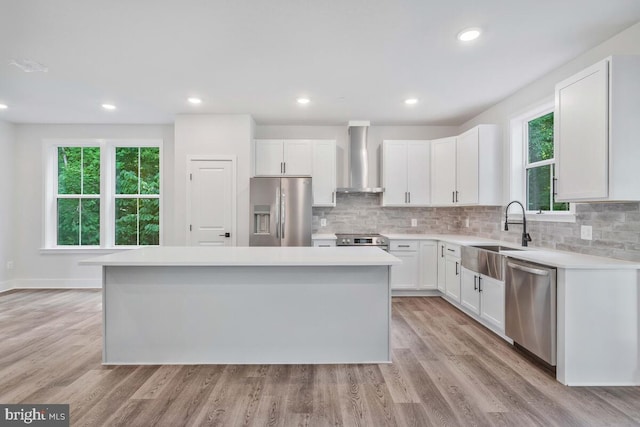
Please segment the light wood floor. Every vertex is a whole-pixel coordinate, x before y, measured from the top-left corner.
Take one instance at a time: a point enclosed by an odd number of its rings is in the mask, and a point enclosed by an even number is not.
[[[455,426],[488,425],[516,426],[535,425],[545,426],[640,425],[640,387],[612,388],[566,388],[514,351],[510,346],[439,298],[398,298],[393,301],[393,365],[261,365],[114,367],[101,367],[101,297],[99,291],[74,290],[56,291],[43,290],[0,293],[0,403],[70,403],[72,425],[179,426],[216,425],[220,426],[263,425],[273,426],[316,425],[374,426],[379,425],[416,426],[442,425]]]

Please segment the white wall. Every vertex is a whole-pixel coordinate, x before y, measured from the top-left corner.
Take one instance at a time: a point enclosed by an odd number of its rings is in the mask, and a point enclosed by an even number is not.
[[[257,125],[255,131],[255,139],[335,139],[337,147],[337,187],[344,187],[348,186],[348,147],[349,137],[346,124],[342,126],[298,126],[276,125]],[[380,154],[380,147],[383,140],[388,139],[422,139],[427,140],[456,135],[458,128],[454,126],[370,126],[368,136],[369,158],[369,186],[380,186],[379,176]]]
[[[100,271],[98,267],[78,266],[78,261],[96,255],[84,253],[65,253],[46,251],[41,251],[43,243],[43,157],[43,139],[68,139],[91,138],[118,139],[163,139],[163,232],[166,237],[172,237],[173,211],[173,127],[165,125],[45,125],[17,124],[15,128],[15,154],[8,160],[15,164],[15,172],[9,181],[15,186],[15,210],[17,219],[14,226],[15,258],[15,285],[21,287],[83,287],[100,286]],[[5,200],[0,192],[1,201]]]
[[[15,148],[14,133],[14,125],[0,120],[0,292],[12,288],[13,270],[6,270],[7,261],[15,261],[14,238],[15,217],[14,202],[14,192],[13,188],[16,183],[14,177],[14,152]]]
[[[547,74],[460,126],[459,133],[481,123],[493,123],[501,125],[503,130],[504,151],[503,166],[505,181],[503,194],[507,203],[510,198],[510,187],[508,178],[510,167],[510,119],[524,113],[528,110],[546,101],[553,100],[555,84],[583,69],[613,54],[640,54],[640,22],[599,45],[585,52],[566,64]]]
[[[253,119],[248,115],[177,115],[175,122],[175,148],[174,152],[175,182],[174,218],[175,230],[173,243],[177,245],[186,245],[188,228],[186,203],[187,167],[187,155],[231,155],[236,156],[237,180],[237,246],[248,246],[249,240],[249,180],[252,161],[250,156],[252,135],[254,127]]]

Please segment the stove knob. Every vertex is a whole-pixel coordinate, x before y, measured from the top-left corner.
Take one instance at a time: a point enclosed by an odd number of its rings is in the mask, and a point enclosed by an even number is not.
[[[376,243],[379,244],[383,243],[382,242],[380,239],[376,239]]]
[[[351,240],[349,239],[347,239],[347,243],[351,243]]]
[[[341,241],[342,244],[345,244],[346,242],[345,238],[344,240],[343,238]]]

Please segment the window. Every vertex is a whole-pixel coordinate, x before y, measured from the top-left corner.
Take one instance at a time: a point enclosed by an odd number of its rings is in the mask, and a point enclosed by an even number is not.
[[[45,248],[106,248],[161,244],[161,141],[45,141],[45,163],[47,171],[45,214]]]
[[[523,128],[525,133],[524,140],[526,144],[525,151],[526,158],[525,167],[526,206],[528,211],[544,212],[569,211],[569,204],[556,202],[554,191],[555,166],[554,151],[554,139],[553,135],[554,127],[554,112],[548,112],[528,120]]]

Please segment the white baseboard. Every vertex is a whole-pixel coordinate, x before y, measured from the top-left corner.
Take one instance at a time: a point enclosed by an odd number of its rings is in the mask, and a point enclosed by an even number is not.
[[[14,280],[7,280],[9,281],[1,282],[0,283],[0,293],[5,292],[6,292],[15,288],[15,285]]]
[[[101,280],[92,278],[90,279],[20,279],[14,280],[13,287],[15,289],[101,289]]]

